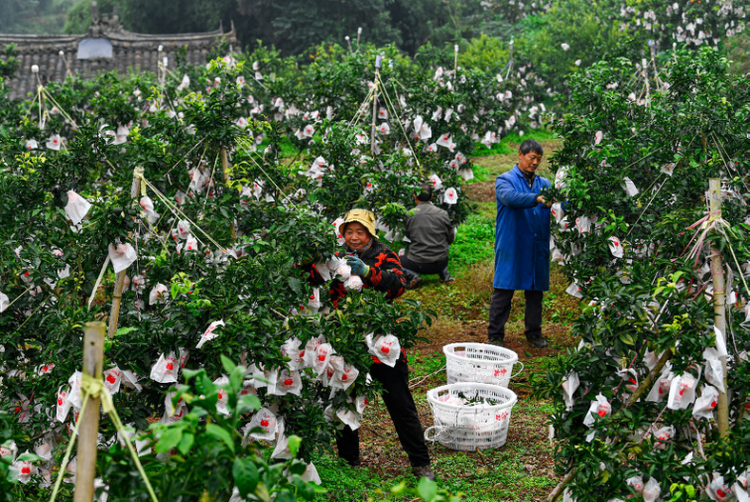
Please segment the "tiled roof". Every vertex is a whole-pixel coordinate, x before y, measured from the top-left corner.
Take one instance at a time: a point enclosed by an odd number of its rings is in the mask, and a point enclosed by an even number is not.
[[[93,23],[85,35],[16,35],[0,34],[0,49],[13,43],[20,65],[15,77],[8,82],[11,99],[23,98],[37,90],[36,78],[32,72],[32,65],[38,65],[41,83],[64,80],[69,72],[83,78],[93,78],[98,71],[116,70],[120,73],[148,71],[157,72],[160,60],[166,57],[168,67],[175,68],[177,51],[184,47],[187,51],[186,58],[188,63],[194,65],[206,64],[209,50],[222,41],[237,44],[234,29],[226,33],[220,28],[215,31],[203,33],[161,35],[136,34],[122,29],[117,13],[110,19],[106,15],[99,19],[94,6],[92,10]],[[86,59],[78,59],[79,44],[85,39],[96,39],[103,47],[108,47],[107,41],[111,42],[112,57],[93,57]]]

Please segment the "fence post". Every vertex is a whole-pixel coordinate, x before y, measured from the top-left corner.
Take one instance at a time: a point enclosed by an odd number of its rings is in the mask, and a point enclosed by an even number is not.
[[[83,412],[80,416],[78,451],[76,459],[76,479],[74,497],[74,502],[92,502],[94,494],[94,482],[96,470],[97,445],[100,410],[100,398],[90,397]],[[83,373],[98,380],[102,379],[105,329],[105,322],[89,322],[85,324],[83,355]]]
[[[714,290],[713,295],[715,318],[715,325],[726,341],[726,318],[725,295],[725,283],[721,251],[718,247],[711,245],[711,272]],[[721,218],[721,179],[710,179],[708,195],[709,203],[709,220]],[[718,406],[717,407],[718,415],[717,422],[721,438],[728,436],[729,427],[728,412],[728,401],[726,392],[719,390]],[[725,391],[727,388],[727,365],[726,356],[720,356],[721,360]]]

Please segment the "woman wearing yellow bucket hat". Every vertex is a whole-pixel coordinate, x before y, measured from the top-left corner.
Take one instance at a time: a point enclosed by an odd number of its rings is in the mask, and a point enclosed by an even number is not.
[[[372,212],[362,209],[352,209],[345,216],[339,227],[339,232],[346,242],[346,258],[352,274],[361,277],[363,288],[371,288],[385,293],[387,299],[392,300],[400,296],[406,290],[406,280],[398,255],[391,250],[376,238],[375,216]],[[409,386],[407,354],[403,350],[394,367],[389,366],[374,357],[369,373],[373,378],[381,383],[384,391],[382,396],[393,422],[400,441],[409,458],[413,472],[417,478],[426,477],[435,479],[417,410]],[[339,456],[353,466],[360,465],[358,431],[347,426],[335,437]],[[334,305],[338,307],[338,301],[346,295],[346,289],[340,279],[331,282],[330,293]],[[311,271],[312,276],[316,277],[316,271]]]

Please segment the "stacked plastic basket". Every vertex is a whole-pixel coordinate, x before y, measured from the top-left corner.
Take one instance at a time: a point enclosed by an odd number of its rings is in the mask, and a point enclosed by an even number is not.
[[[512,409],[518,397],[508,387],[515,363],[519,363],[517,354],[510,350],[492,345],[476,343],[457,343],[444,346],[446,358],[447,385],[427,391],[427,398],[433,412],[434,426],[425,431],[425,437],[431,441],[437,441],[447,448],[466,451],[501,447],[506,442]]]

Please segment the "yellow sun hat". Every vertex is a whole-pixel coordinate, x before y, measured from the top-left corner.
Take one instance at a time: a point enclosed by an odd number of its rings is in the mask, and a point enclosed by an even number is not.
[[[355,222],[362,224],[373,237],[377,236],[375,228],[375,215],[370,211],[363,209],[353,209],[348,211],[344,217],[344,222],[339,225],[339,234],[343,236],[344,234],[345,228],[348,223]]]

